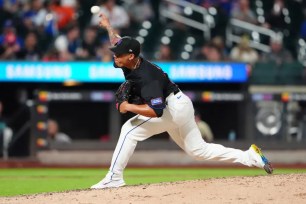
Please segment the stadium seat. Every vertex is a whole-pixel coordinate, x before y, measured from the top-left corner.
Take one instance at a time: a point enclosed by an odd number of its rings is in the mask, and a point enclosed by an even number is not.
[[[262,84],[266,85],[277,84],[278,82],[278,70],[276,64],[272,62],[268,62],[270,63],[256,63],[253,67],[250,78],[250,83],[253,84]]]
[[[297,62],[292,62],[294,63],[284,63],[280,68],[280,83],[285,84],[302,84],[303,80],[303,72],[304,68],[303,65]]]

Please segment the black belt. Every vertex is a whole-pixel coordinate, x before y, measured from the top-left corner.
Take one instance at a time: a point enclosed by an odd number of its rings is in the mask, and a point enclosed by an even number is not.
[[[175,95],[180,92],[180,89],[177,89],[172,92],[174,95]],[[165,104],[168,105],[168,103],[169,102],[165,101]],[[168,95],[169,96],[171,93]]]
[[[176,89],[170,92],[169,93],[167,96],[167,97],[171,94],[173,93],[175,95],[181,91],[179,90],[181,89],[177,88]]]
[[[180,92],[180,89],[177,89],[173,91],[174,96],[175,95]]]

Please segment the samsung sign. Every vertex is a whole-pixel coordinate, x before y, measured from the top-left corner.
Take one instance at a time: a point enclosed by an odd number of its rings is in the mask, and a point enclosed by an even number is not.
[[[122,82],[124,79],[121,69],[116,69],[113,67],[113,63],[91,62],[0,62],[0,82],[61,82],[69,80],[73,80],[81,82],[106,82],[113,83]],[[247,66],[243,63],[226,63],[190,62],[172,62],[162,63],[155,63],[162,68],[174,82],[243,82],[247,81]]]

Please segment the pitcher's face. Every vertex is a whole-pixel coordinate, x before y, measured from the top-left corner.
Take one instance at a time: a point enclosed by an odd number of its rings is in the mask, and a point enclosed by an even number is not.
[[[134,59],[134,54],[122,54],[120,55],[114,55],[114,60],[116,65],[120,67],[125,67],[130,68],[132,64],[132,60]]]

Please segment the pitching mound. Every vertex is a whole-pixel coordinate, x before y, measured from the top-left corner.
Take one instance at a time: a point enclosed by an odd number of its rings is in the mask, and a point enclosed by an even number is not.
[[[128,186],[116,189],[94,190],[85,190],[56,193],[49,193],[26,196],[10,197],[4,197],[0,198],[0,203],[13,204],[17,203],[28,204],[55,203],[57,204],[80,203],[92,204],[97,203],[116,203],[120,204],[125,203],[144,203],[148,204],[165,203],[219,203],[269,203],[285,204],[290,203],[306,203],[306,174],[289,174],[285,175],[272,175],[252,177],[238,177],[214,179],[189,181],[146,185]]]

